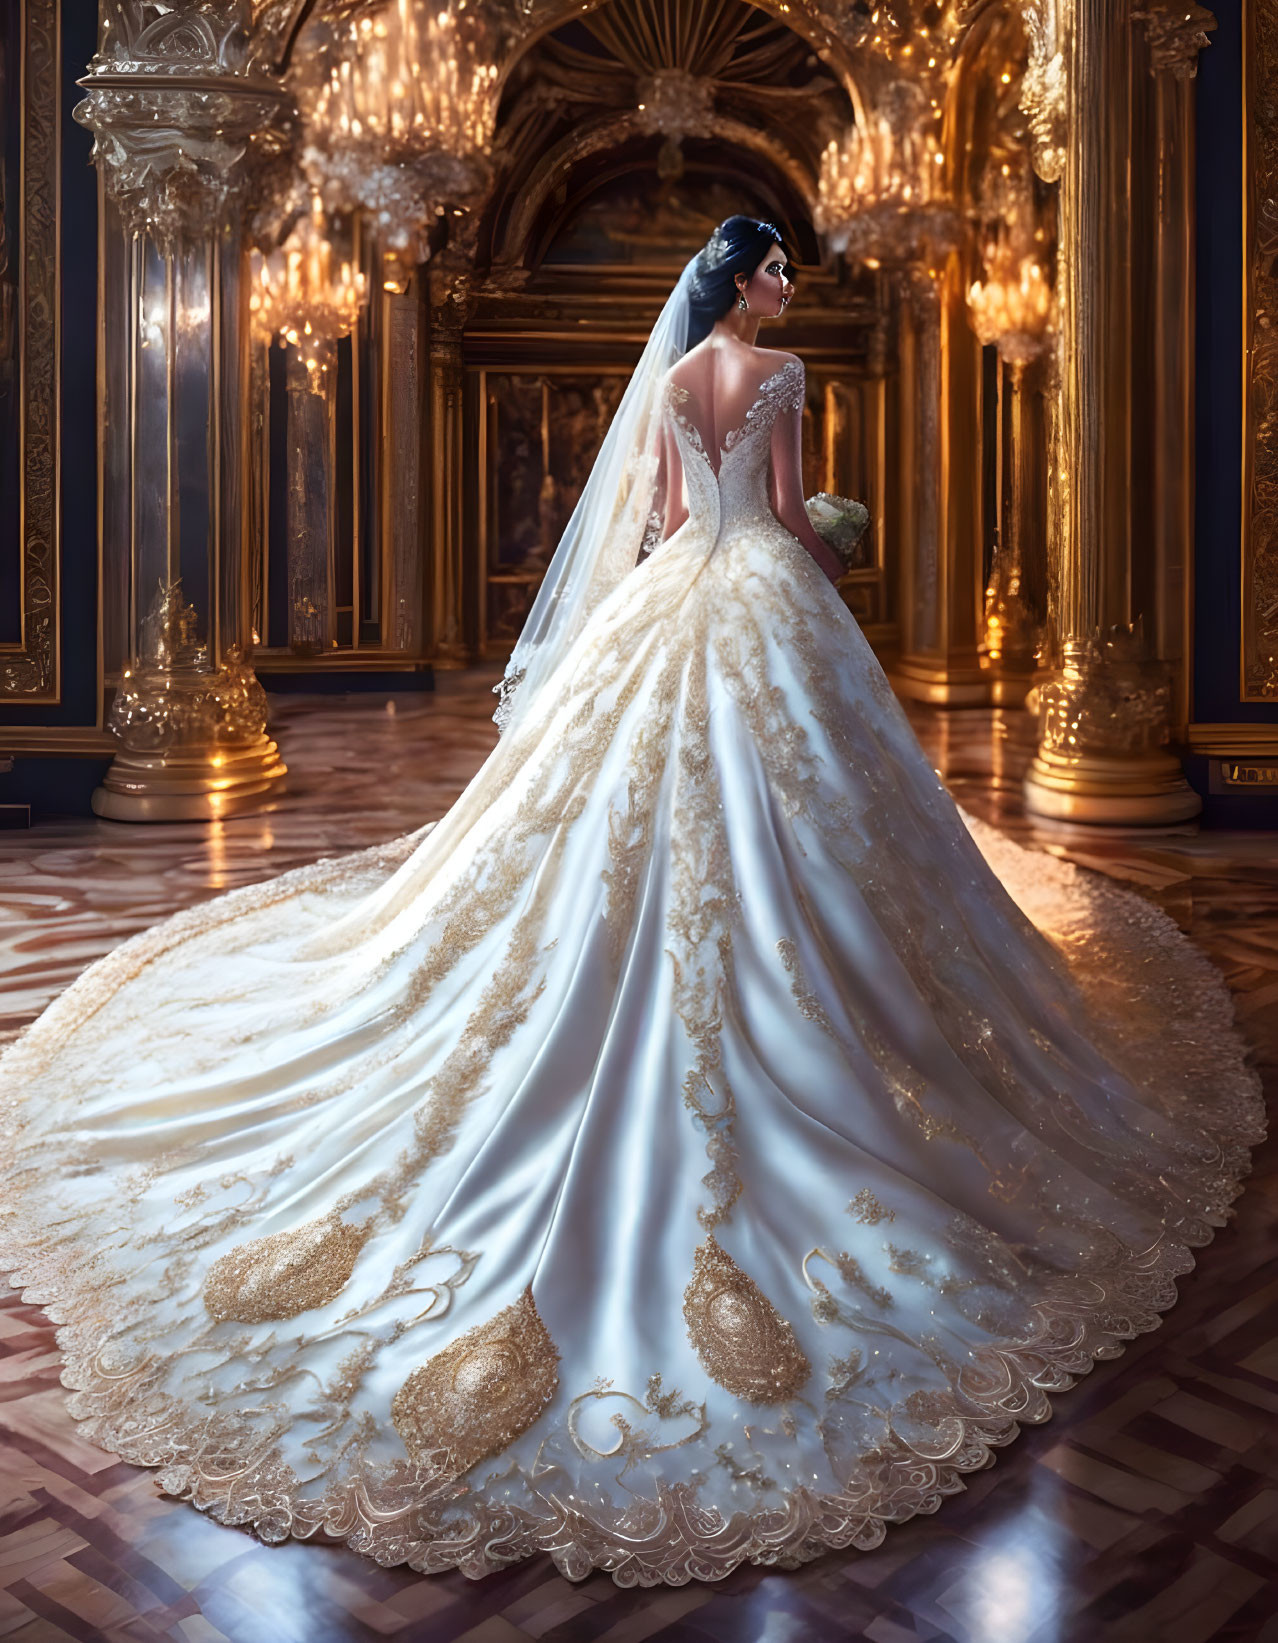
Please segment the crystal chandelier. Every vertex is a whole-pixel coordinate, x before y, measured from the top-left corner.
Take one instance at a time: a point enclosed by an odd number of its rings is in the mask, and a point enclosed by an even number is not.
[[[379,13],[353,20],[311,80],[309,66],[299,69],[297,91],[305,128],[302,163],[329,210],[361,210],[383,249],[401,255],[419,252],[422,232],[444,206],[466,201],[485,185],[500,92],[495,37],[475,4],[464,0],[420,4],[413,0],[395,0]]]
[[[926,95],[916,83],[897,80],[886,87],[864,124],[853,125],[842,139],[829,142],[822,158],[815,224],[834,250],[845,252],[873,266],[905,262],[958,244],[962,220],[945,195],[944,160]]]
[[[302,214],[284,242],[272,252],[254,252],[249,307],[259,333],[278,335],[297,349],[313,380],[323,376],[331,356],[333,342],[352,331],[368,290],[365,275],[348,260],[338,260],[327,231],[321,199],[314,195],[309,214]]]
[[[1042,353],[1053,322],[1054,298],[1042,261],[1035,252],[1018,252],[1005,239],[987,248],[985,279],[972,282],[966,298],[973,328],[982,344],[994,344],[1007,363],[1020,366],[1029,364]]]
[[[1045,232],[1035,219],[1033,188],[1024,154],[1014,154],[1000,163],[992,163],[981,190],[982,213],[989,227],[982,248],[985,276],[972,282],[966,296],[972,328],[983,344],[996,346],[1004,361],[1015,367],[1026,366],[1042,353],[1055,323],[1055,301],[1044,250]]]

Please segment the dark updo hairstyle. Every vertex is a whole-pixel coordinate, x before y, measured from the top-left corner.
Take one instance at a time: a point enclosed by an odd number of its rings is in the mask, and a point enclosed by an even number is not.
[[[697,257],[689,293],[690,308],[687,345],[690,349],[705,338],[738,298],[735,276],[740,273],[752,276],[771,247],[779,245],[786,258],[786,276],[793,280],[796,272],[786,253],[781,233],[773,224],[742,215],[733,215],[718,226]]]

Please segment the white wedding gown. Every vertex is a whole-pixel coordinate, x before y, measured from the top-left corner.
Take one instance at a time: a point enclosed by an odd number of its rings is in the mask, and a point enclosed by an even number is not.
[[[770,377],[716,462],[672,394],[669,425],[685,465],[689,520],[600,603],[570,654],[443,819],[382,847],[318,863],[180,912],[91,965],[0,1061],[6,1139],[0,1257],[60,1328],[71,1407],[89,1436],[224,1522],[251,1524],[266,1538],[331,1534],[384,1563],[479,1574],[543,1549],[573,1578],[604,1567],[622,1584],[719,1578],[744,1560],[792,1566],[829,1547],[874,1547],[888,1523],[932,1510],[1082,1372],[1158,1321],[1192,1255],[1225,1220],[1262,1123],[1259,1099],[1219,976],[1153,907],[962,818],[927,762],[852,616],[769,502],[771,433],[802,404],[802,367],[791,361]]]

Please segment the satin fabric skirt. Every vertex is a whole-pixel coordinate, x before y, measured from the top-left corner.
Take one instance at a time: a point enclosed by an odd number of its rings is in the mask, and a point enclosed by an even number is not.
[[[684,531],[601,604],[572,653],[441,821],[377,848],[313,865],[185,910],[94,963],[0,1060],[5,1146],[0,1252],[15,1281],[57,1321],[72,1411],[103,1448],[160,1471],[163,1487],[267,1537],[334,1535],[383,1562],[479,1574],[542,1550],[574,1578],[602,1566],[622,1583],[718,1578],[744,1560],[794,1565],[830,1546],[875,1546],[888,1523],[931,1510],[1087,1368],[1157,1322],[1198,1247],[1224,1222],[1262,1128],[1259,1096],[1219,976],[1164,916],[1144,902],[963,818],[928,764],[854,621],[805,551],[778,526],[759,520],[709,545]]]

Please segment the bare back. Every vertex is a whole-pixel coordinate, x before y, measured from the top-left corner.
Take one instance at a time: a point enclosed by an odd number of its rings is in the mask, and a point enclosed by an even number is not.
[[[688,352],[670,372],[670,381],[688,397],[681,399],[681,411],[688,422],[696,428],[713,469],[717,473],[725,446],[744,425],[757,402],[764,384],[796,356],[776,350],[765,349],[734,341],[722,341],[711,336]]]

